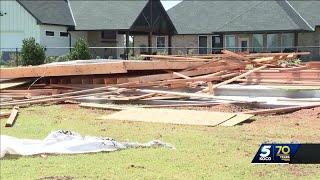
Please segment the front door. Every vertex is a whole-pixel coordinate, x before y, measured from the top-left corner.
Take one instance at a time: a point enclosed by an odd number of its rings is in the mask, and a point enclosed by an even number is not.
[[[243,52],[248,51],[249,43],[249,38],[239,38],[239,43],[241,52]]]

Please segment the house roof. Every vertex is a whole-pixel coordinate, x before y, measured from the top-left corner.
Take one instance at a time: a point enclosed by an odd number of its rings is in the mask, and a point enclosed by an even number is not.
[[[125,1],[121,0],[115,1],[103,1],[99,0],[95,1],[88,1],[70,0],[70,3],[76,23],[76,30],[82,30],[117,29],[129,29],[148,2],[147,0],[132,1]]]
[[[276,0],[268,1],[191,1],[187,0],[180,3],[168,11],[168,13],[179,34],[203,34],[219,32],[263,31],[294,31],[298,30],[313,31],[316,25],[319,25],[320,17],[319,13],[320,5],[319,1],[274,1]]]
[[[16,1],[22,5],[33,17],[39,21],[39,23],[46,24],[60,25],[73,26],[74,22],[71,13],[69,9],[68,2],[65,0],[52,0],[48,1],[38,0],[18,0]]]

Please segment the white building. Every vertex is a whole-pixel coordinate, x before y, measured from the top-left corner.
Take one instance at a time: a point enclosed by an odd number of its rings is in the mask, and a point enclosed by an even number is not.
[[[35,37],[36,41],[45,47],[70,47],[70,40],[69,31],[75,25],[71,14],[69,8],[67,1],[40,1],[40,3],[30,3],[27,1],[4,1],[0,0],[0,38],[1,42],[0,46],[2,53],[19,50],[22,46],[22,40],[31,37]],[[70,50],[68,48],[62,49],[47,48],[46,53],[47,55],[56,56],[64,54]]]

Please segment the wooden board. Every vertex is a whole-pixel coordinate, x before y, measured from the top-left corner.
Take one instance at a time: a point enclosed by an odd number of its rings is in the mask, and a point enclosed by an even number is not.
[[[19,107],[17,106],[13,107],[13,108],[9,117],[5,125],[5,127],[12,127],[14,125],[16,118],[18,114]]]
[[[4,68],[0,68],[0,78],[15,78],[32,77],[36,77],[59,76],[77,75],[98,74],[107,74],[122,73],[126,73],[127,71],[125,68],[124,64],[121,60],[120,62],[113,62],[97,63],[77,64],[55,65],[30,66],[26,67]]]
[[[29,82],[29,80],[15,80],[17,81],[7,82],[1,82],[0,84],[0,88],[1,90],[13,87],[19,86],[25,84]],[[1,69],[0,72],[2,71]]]
[[[222,126],[233,126],[243,122],[253,117],[255,115],[249,114],[243,114],[239,113],[234,117],[233,117],[230,119],[226,121],[219,125]]]
[[[129,109],[122,111],[103,117],[103,119],[109,120],[132,121],[150,122],[176,124],[195,125],[216,126],[233,117],[237,115],[235,113],[231,113],[213,112],[207,111],[185,110],[163,109],[149,109],[135,108],[133,109]]]
[[[112,110],[119,111],[129,109],[122,106],[112,105],[108,104],[104,104],[90,103],[82,103],[78,105],[81,107],[86,108],[102,109],[108,110]]]

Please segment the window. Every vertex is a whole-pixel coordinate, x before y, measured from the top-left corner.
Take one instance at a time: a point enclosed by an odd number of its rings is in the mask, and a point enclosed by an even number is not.
[[[279,38],[278,34],[267,34],[267,45],[268,51],[273,52],[279,52],[280,50]]]
[[[159,48],[164,48],[166,46],[165,43],[165,37],[163,36],[157,36],[156,39],[156,47]]]
[[[47,37],[48,36],[54,36],[54,32],[52,31],[45,31]]]
[[[68,37],[68,32],[60,32],[60,36],[63,37]]]
[[[114,31],[102,31],[101,33],[101,37],[102,39],[115,40],[116,38],[116,32]]]
[[[281,36],[281,48],[282,46],[281,50],[287,52],[291,52],[295,49],[293,48],[294,46],[294,33],[283,33]]]
[[[232,51],[235,51],[235,45],[236,47],[235,42],[235,36],[233,35],[225,35],[225,48]]]
[[[262,52],[263,48],[263,34],[253,34],[252,39],[253,52]]]
[[[199,55],[200,54],[207,54],[207,46],[208,48],[207,43],[207,36],[199,36],[198,43],[199,50],[198,48]]]
[[[222,47],[223,46],[222,39],[222,35],[216,35],[212,36],[212,52],[213,54],[217,53],[221,53]]]

